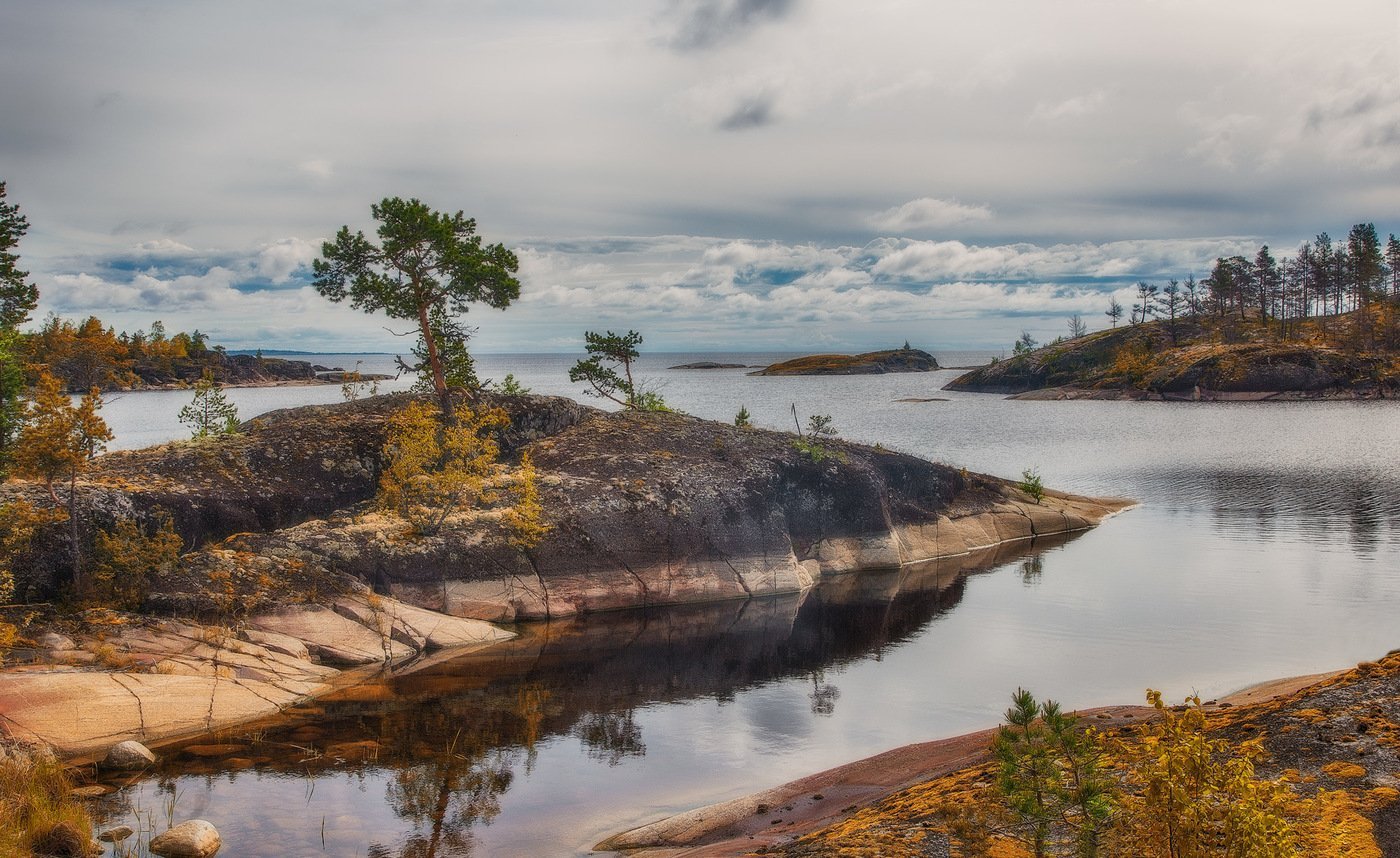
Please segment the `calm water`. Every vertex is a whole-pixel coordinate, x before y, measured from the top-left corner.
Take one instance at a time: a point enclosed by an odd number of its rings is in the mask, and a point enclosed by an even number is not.
[[[938,390],[955,372],[858,378],[749,378],[741,370],[667,371],[669,365],[703,358],[762,364],[772,355],[644,357],[642,369],[672,405],[696,415],[728,420],[744,404],[761,426],[789,428],[793,414],[830,414],[842,435],[1012,478],[1034,466],[1054,488],[1136,497],[1143,505],[1071,540],[1009,550],[970,576],[953,564],[833,581],[803,598],[613,615],[528,629],[522,641],[384,684],[362,699],[329,703],[310,731],[272,730],[242,755],[258,765],[152,778],[126,791],[125,798],[148,816],[174,795],[177,816],[209,818],[223,831],[231,854],[513,856],[581,854],[605,835],[672,811],[733,797],[895,746],[992,725],[1018,684],[1076,707],[1139,700],[1146,686],[1214,697],[1261,679],[1340,667],[1400,647],[1400,413],[1392,403],[1168,404],[1096,402],[1020,402]],[[189,394],[130,394],[106,408],[121,445],[179,436],[173,415]],[[569,357],[482,356],[482,376],[499,378],[508,370],[535,392],[579,395],[566,379]],[[338,387],[237,390],[242,415],[301,402],[339,400]],[[358,764],[353,749],[311,759],[297,749],[375,739],[378,761]],[[939,356],[945,364],[984,363],[986,355]]]

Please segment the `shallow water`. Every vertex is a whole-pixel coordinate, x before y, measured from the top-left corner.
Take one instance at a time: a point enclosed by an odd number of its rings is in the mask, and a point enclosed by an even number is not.
[[[885,749],[994,724],[1017,685],[1077,707],[1138,700],[1149,685],[1176,699],[1195,690],[1210,699],[1258,680],[1343,666],[1399,647],[1400,437],[1393,403],[1217,403],[1025,402],[938,390],[955,372],[842,378],[760,378],[736,370],[670,371],[664,367],[702,358],[767,364],[774,356],[661,355],[645,357],[642,369],[672,405],[699,416],[728,420],[744,404],[759,425],[786,429],[797,414],[830,413],[841,435],[1008,477],[1035,466],[1050,487],[1137,498],[1143,505],[1069,541],[1008,549],[984,570],[964,576],[954,564],[832,581],[800,599],[609,615],[532,628],[517,645],[434,667],[427,675],[391,680],[354,700],[328,704],[311,722],[334,726],[318,736],[272,730],[242,755],[258,764],[202,763],[204,774],[167,774],[126,790],[125,799],[149,814],[174,792],[176,816],[209,818],[224,832],[231,854],[515,856],[579,854],[607,834],[683,808],[740,795]],[[579,394],[565,376],[570,357],[482,356],[482,376],[499,378],[508,370],[537,393]],[[132,394],[107,409],[121,441],[179,435],[150,394]],[[252,409],[340,399],[338,387],[238,390]],[[284,746],[324,747],[366,739],[378,741],[377,761],[340,763]],[[944,356],[944,363],[982,363],[986,355]],[[129,402],[141,425],[117,415]]]

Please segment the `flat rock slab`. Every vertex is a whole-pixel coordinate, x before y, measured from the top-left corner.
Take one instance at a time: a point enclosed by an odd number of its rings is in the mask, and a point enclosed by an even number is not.
[[[174,738],[226,727],[271,714],[305,697],[328,690],[322,683],[284,683],[277,686],[263,682],[222,679],[216,677],[63,671],[0,674],[0,715],[12,736],[22,741],[51,745],[64,757],[100,757],[110,746],[134,736],[147,741]]]
[[[250,617],[249,624],[255,628],[296,638],[304,642],[309,650],[324,661],[347,665],[361,665],[394,660],[412,655],[415,650],[389,636],[390,625],[387,619],[382,633],[374,631],[323,606],[305,605]]]
[[[422,649],[439,649],[449,647],[487,644],[512,638],[512,633],[484,621],[450,616],[410,605],[391,598],[346,596],[336,600],[333,607],[335,612],[369,628],[379,628],[384,622],[392,625],[391,637],[397,640],[408,639],[414,641],[413,646]]]

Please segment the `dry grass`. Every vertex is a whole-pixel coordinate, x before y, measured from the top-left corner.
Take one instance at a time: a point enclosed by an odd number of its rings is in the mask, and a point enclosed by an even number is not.
[[[92,824],[85,807],[70,795],[72,784],[63,766],[52,756],[9,750],[0,761],[0,855],[17,857],[38,854],[37,847],[47,843],[50,851],[68,841],[85,851],[91,839]],[[87,854],[81,851],[63,854]]]

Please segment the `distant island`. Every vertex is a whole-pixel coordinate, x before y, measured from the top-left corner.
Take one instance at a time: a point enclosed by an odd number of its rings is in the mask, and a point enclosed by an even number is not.
[[[1024,399],[1069,399],[1226,400],[1391,398],[1400,394],[1400,376],[1392,354],[1378,349],[1346,347],[1363,321],[1355,312],[1322,320],[1310,320],[1314,336],[1283,339],[1273,334],[1274,326],[1254,319],[1222,319],[1208,315],[1143,322],[1101,331],[1032,349],[961,375],[945,386],[946,390],[1007,394]]]
[[[936,360],[929,352],[909,347],[907,343],[903,348],[854,355],[832,354],[822,354],[806,356],[774,364],[749,374],[758,376],[775,375],[859,375],[912,372],[928,372],[940,368]]]
[[[698,361],[669,367],[669,369],[676,370],[699,370],[747,368],[748,364],[738,363],[726,363],[711,361]]]

